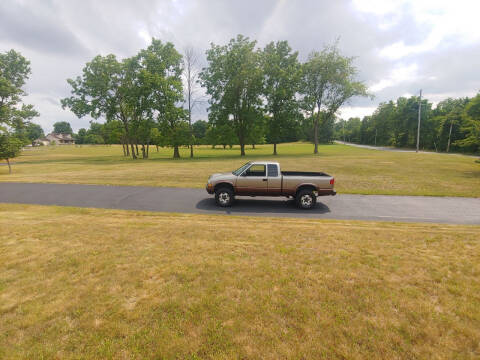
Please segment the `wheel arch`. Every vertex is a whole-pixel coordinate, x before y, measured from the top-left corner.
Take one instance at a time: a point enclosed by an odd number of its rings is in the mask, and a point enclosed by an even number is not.
[[[214,192],[215,192],[219,189],[223,187],[225,187],[231,189],[232,192],[235,193],[234,185],[228,182],[220,182],[214,186]]]
[[[298,186],[295,192],[295,196],[297,196],[297,195],[300,191],[305,190],[317,191],[317,187],[313,184],[302,184]]]

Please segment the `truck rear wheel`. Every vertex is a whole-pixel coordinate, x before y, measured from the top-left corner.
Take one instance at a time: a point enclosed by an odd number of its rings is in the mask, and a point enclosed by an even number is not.
[[[215,200],[217,205],[223,207],[229,207],[233,204],[234,200],[234,194],[232,190],[230,188],[226,187],[222,187],[222,188],[216,190],[215,193]]]
[[[298,207],[304,209],[312,209],[316,204],[316,197],[312,190],[305,189],[298,192],[295,199]]]

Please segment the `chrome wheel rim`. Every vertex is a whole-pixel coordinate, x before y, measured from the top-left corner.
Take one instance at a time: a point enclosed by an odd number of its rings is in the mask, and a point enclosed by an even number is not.
[[[230,195],[226,192],[221,192],[218,197],[219,201],[222,205],[228,204],[230,200]]]
[[[311,195],[306,194],[302,196],[300,200],[303,207],[310,207],[312,205],[313,199]]]

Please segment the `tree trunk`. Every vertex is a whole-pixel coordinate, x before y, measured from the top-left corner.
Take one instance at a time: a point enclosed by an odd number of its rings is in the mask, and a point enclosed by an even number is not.
[[[252,149],[255,149],[255,144],[252,144]]]
[[[125,147],[125,143],[123,141],[122,143],[122,147],[124,156],[127,156]]]
[[[135,151],[134,144],[132,143],[130,144],[131,148],[131,152],[132,156],[133,159],[137,159],[137,157],[135,153]]]
[[[274,147],[273,155],[277,155],[277,145],[275,142],[274,145],[273,143]]]
[[[314,121],[314,154],[318,154],[318,129],[320,113],[319,111],[317,118]]]
[[[223,144],[223,148],[225,151],[226,147],[226,144]]]
[[[179,147],[178,146],[174,146],[174,151],[173,158],[180,158],[179,149]]]
[[[245,144],[243,143],[240,144],[241,152],[241,156],[245,156]]]
[[[193,158],[194,156],[193,148],[193,144],[191,144],[190,147],[190,157]]]
[[[142,158],[144,159],[148,158],[147,157],[145,146],[144,144],[141,144]]]
[[[160,146],[156,145],[156,151],[159,152],[159,147]]]
[[[9,170],[9,174],[11,174],[11,165],[8,158],[6,158],[6,159],[8,166]]]
[[[447,147],[446,152],[448,153],[450,148],[451,138],[452,129],[453,125],[453,121],[451,121],[450,125],[449,134]]]
[[[147,149],[146,147],[147,153],[147,159],[149,156],[149,143],[147,143]]]
[[[135,142],[136,155],[138,156],[139,155],[139,151],[138,144],[139,143]]]

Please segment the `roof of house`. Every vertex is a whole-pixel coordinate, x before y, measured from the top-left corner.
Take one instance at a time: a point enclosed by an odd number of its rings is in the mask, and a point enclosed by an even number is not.
[[[52,133],[46,136],[50,136],[56,138],[60,140],[74,140],[71,134],[63,133]]]

